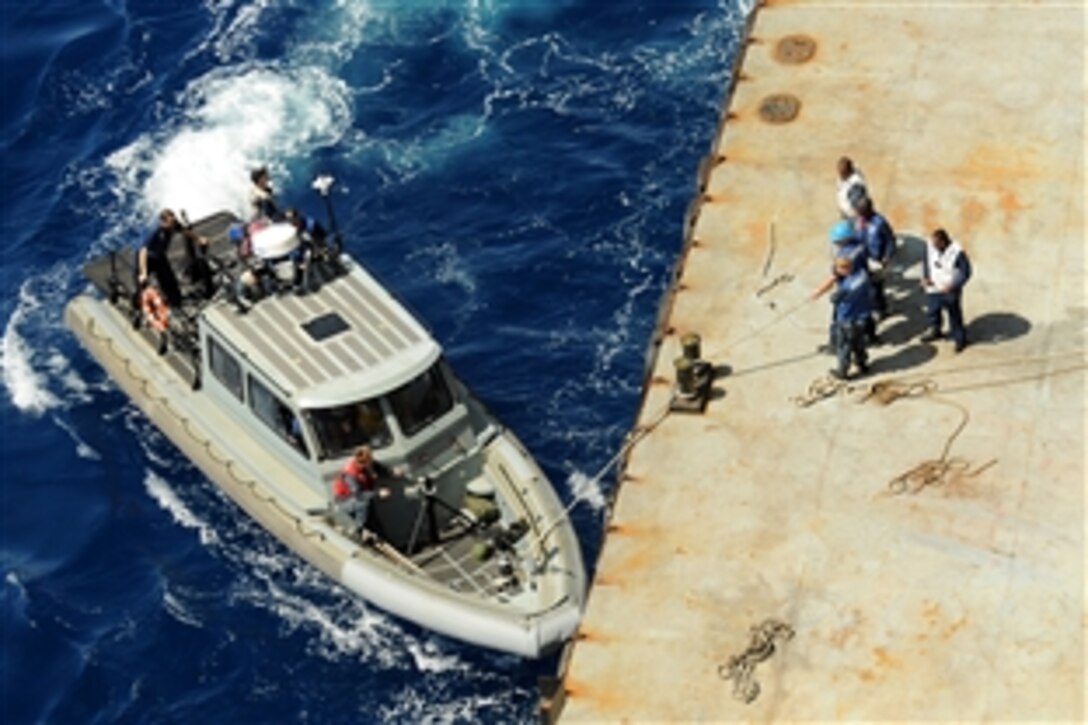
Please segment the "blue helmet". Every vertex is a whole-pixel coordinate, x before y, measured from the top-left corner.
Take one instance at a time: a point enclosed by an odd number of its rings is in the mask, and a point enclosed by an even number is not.
[[[855,238],[855,231],[853,226],[848,220],[840,220],[831,228],[829,236],[830,242],[834,244],[840,244],[844,242]]]
[[[239,243],[245,238],[245,227],[241,224],[235,224],[230,226],[228,233],[228,240],[234,243]]]

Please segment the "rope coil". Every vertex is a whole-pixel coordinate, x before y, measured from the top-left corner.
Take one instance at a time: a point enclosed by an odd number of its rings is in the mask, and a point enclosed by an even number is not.
[[[858,386],[827,376],[812,381],[803,395],[793,397],[789,400],[799,407],[804,408],[810,407],[816,403],[836,396],[849,394],[857,390]]]
[[[741,654],[729,657],[726,663],[718,667],[719,677],[724,680],[733,680],[733,696],[747,705],[757,699],[761,691],[761,686],[754,677],[755,667],[768,659],[775,653],[777,643],[790,641],[795,635],[794,629],[788,624],[772,618],[749,628],[750,641],[746,650]]]

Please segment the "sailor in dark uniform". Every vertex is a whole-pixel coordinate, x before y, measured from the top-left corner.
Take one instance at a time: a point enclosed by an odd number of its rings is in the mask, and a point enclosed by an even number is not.
[[[176,275],[170,263],[168,255],[170,245],[175,235],[180,233],[190,244],[198,244],[206,247],[208,240],[204,237],[196,235],[192,230],[182,226],[172,211],[167,209],[160,212],[160,225],[147,239],[138,252],[137,261],[137,281],[140,289],[146,284],[150,274],[154,274],[161,290],[169,306],[177,308],[181,303],[182,296]]]

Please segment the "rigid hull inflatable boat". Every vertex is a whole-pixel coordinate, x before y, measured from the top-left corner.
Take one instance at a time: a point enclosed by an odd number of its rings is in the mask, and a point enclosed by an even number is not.
[[[180,310],[139,303],[134,271],[137,256],[127,249],[90,261],[84,271],[96,289],[76,297],[66,306],[65,322],[118,385],[199,468],[257,522],[314,566],[378,607],[444,635],[500,651],[536,658],[555,648],[575,632],[584,601],[585,575],[579,544],[553,489],[524,447],[453,374],[432,336],[360,264],[324,242],[307,250],[304,291],[270,291],[248,303],[234,293],[245,264],[230,238],[239,221],[226,211],[198,221],[189,229],[209,240],[204,260],[214,282],[202,290],[183,280]],[[333,505],[337,479],[360,446],[369,447],[385,474],[379,483],[387,497],[371,499],[365,528]],[[194,251],[175,241],[169,255],[176,270],[193,261]],[[276,224],[278,253],[296,243]]]

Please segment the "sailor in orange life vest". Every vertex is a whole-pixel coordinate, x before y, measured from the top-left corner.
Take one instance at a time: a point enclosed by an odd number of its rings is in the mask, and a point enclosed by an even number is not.
[[[344,466],[332,485],[334,507],[348,516],[355,524],[355,535],[362,535],[366,527],[370,501],[375,495],[379,498],[387,498],[392,491],[387,487],[378,487],[379,480],[395,475],[402,475],[401,468],[391,470],[383,464],[375,460],[369,446],[364,445],[357,448],[353,456]]]

